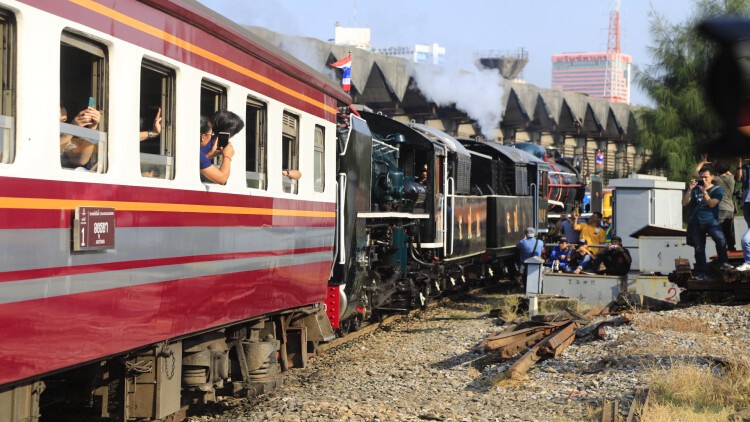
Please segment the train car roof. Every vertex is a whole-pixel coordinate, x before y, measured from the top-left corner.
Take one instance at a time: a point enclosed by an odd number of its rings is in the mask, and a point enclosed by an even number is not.
[[[421,124],[413,123],[406,123],[395,120],[383,115],[365,111],[358,111],[364,119],[368,121],[372,131],[379,134],[384,130],[390,132],[403,134],[409,141],[419,143],[427,143],[431,145],[436,145],[444,147],[457,154],[469,157],[470,153],[458,140],[443,132],[438,130]],[[377,129],[382,127],[382,130]]]
[[[523,150],[494,142],[478,141],[466,138],[457,138],[463,145],[470,150],[480,152],[487,155],[496,156],[500,155],[504,157],[508,160],[514,163],[534,163],[543,168],[550,170],[551,166],[546,162],[531,154]]]
[[[196,0],[138,0],[143,3],[186,21],[212,34],[225,42],[251,54],[288,75],[305,83],[346,104],[351,104],[351,97],[336,83],[313,68],[286,52],[272,45],[239,24],[205,6]]]

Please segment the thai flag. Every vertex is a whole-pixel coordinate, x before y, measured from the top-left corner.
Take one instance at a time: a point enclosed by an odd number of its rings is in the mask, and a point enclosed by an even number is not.
[[[595,163],[596,166],[599,167],[603,165],[604,159],[604,155],[602,151],[600,150],[598,150],[596,154]]]
[[[346,92],[350,92],[351,82],[351,69],[352,59],[351,54],[329,65],[343,70],[342,79],[342,87]]]

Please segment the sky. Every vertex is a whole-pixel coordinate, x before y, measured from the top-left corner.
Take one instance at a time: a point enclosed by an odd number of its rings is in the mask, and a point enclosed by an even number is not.
[[[446,48],[446,63],[450,66],[472,65],[473,52],[489,50],[515,51],[523,47],[528,53],[529,61],[521,76],[526,82],[542,88],[549,88],[551,83],[551,56],[558,53],[607,51],[610,13],[616,0],[466,0],[451,2],[416,0],[341,1],[321,0],[198,0],[203,4],[240,24],[264,27],[280,33],[331,40],[337,22],[346,27],[369,27],[372,31],[371,45],[375,48],[436,43]],[[634,67],[646,68],[654,61],[648,49],[653,43],[650,32],[651,15],[655,13],[674,23],[684,22],[692,16],[694,5],[693,0],[620,0],[621,52],[632,56]],[[652,101],[634,83],[631,90],[631,104],[653,105]]]

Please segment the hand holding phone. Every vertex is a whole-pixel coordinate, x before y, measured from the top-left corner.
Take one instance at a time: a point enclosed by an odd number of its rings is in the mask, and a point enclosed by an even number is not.
[[[218,139],[217,148],[224,148],[228,145],[229,141],[229,137],[230,137],[228,132],[219,132],[218,135]]]

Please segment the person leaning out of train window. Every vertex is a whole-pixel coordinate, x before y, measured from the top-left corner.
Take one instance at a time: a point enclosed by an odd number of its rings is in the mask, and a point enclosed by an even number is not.
[[[60,133],[60,156],[62,168],[84,168],[91,164],[93,154],[96,150],[96,145],[88,141],[74,137],[70,134],[64,134]],[[96,130],[100,120],[101,116],[99,111],[92,107],[88,107],[76,114],[70,123],[74,125],[91,129]],[[65,124],[68,120],[68,115],[66,107],[61,104],[60,109],[60,122]]]
[[[593,212],[589,218],[588,222],[579,223],[576,221],[573,228],[580,233],[580,239],[586,240],[587,244],[592,245],[604,244],[606,236],[605,230],[600,227],[600,223],[603,215],[599,212]],[[598,248],[590,247],[591,253],[595,254],[599,252]],[[578,215],[574,214],[574,216],[577,220]]]
[[[566,271],[571,253],[570,246],[567,238],[563,236],[559,239],[558,244],[553,247],[545,264],[545,266],[551,267],[553,271]]]
[[[157,110],[156,116],[153,121],[151,130],[143,131],[139,131],[139,139],[141,142],[158,137],[161,133],[162,128],[161,123],[162,119],[161,114],[161,110],[160,106]]]
[[[229,177],[231,169],[231,162],[235,153],[233,146],[230,139],[244,128],[244,123],[238,115],[228,110],[219,110],[209,119],[201,115],[200,156],[200,169],[201,175],[212,182],[225,185]],[[230,141],[224,148],[218,145],[219,138],[218,134],[223,132],[228,133]],[[222,157],[221,163],[219,167],[214,166],[211,161],[214,157]]]
[[[143,177],[154,178],[160,178],[161,174],[161,172],[159,168],[155,165],[148,165],[142,169],[142,175]]]

